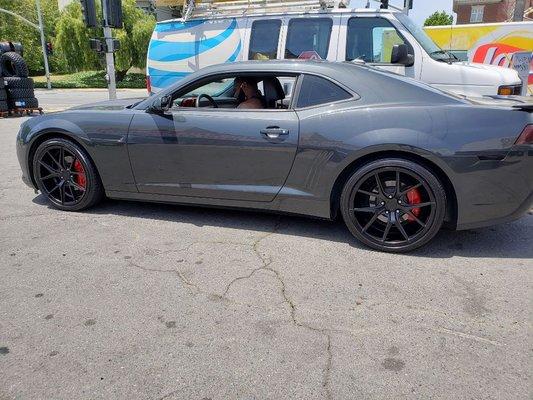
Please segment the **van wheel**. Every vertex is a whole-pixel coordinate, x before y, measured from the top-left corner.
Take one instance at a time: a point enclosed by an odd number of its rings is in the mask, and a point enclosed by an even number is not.
[[[346,183],[341,195],[340,206],[344,221],[352,234],[367,246],[385,252],[408,252],[420,247],[427,243],[436,235],[443,223],[446,207],[446,195],[442,185],[432,172],[418,164],[407,160],[390,158],[372,162],[355,171]]]

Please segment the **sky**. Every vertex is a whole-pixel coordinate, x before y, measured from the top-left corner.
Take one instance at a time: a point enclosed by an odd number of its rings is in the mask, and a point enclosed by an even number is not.
[[[423,25],[425,19],[436,11],[441,11],[443,10],[452,15],[452,6],[453,0],[413,0],[413,8],[408,15],[419,25]],[[351,0],[350,5],[351,8],[363,8],[366,6],[367,0]],[[403,7],[404,1],[402,0],[390,0],[390,4],[399,7]],[[371,0],[371,8],[379,8],[379,3]]]

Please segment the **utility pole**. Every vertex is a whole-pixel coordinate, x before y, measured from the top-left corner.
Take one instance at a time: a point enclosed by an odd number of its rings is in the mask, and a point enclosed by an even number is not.
[[[516,0],[515,5],[515,7],[513,17],[513,21],[522,21],[524,20],[525,6],[525,0]]]
[[[44,32],[44,28],[42,20],[42,15],[41,11],[40,0],[36,0],[36,4],[38,19],[41,43],[44,59],[44,64],[45,72],[47,83],[47,89],[51,89],[51,84],[49,68],[48,57],[45,38]]]
[[[110,8],[108,6],[108,0],[102,0],[103,20],[103,27],[104,39],[106,44],[105,49],[106,70],[108,83],[109,99],[113,100],[117,98],[116,93],[116,79],[114,61],[114,57],[113,48],[114,44],[112,36],[112,31],[109,22],[109,17],[108,12]]]

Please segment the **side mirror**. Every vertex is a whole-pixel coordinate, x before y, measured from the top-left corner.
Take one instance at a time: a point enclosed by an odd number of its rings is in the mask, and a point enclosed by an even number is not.
[[[405,44],[399,44],[393,46],[391,58],[391,63],[396,64],[401,64],[407,66],[412,66],[414,63],[414,56],[408,53],[408,46]]]
[[[164,96],[157,97],[152,104],[151,108],[153,111],[160,112],[165,112],[169,110],[172,106],[172,96],[168,95],[164,95]]]

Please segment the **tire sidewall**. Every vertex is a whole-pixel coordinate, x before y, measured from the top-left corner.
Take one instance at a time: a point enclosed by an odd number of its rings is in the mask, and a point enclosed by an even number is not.
[[[348,180],[345,185],[341,194],[340,203],[340,207],[344,222],[349,230],[356,238],[369,247],[384,252],[394,252],[399,253],[412,251],[428,243],[438,232],[442,226],[446,212],[446,194],[442,185],[438,179],[433,173],[423,166],[415,162],[409,160],[392,158],[388,158],[371,162],[356,170]],[[435,213],[430,229],[421,237],[417,241],[400,246],[386,246],[377,244],[359,232],[351,218],[349,210],[351,206],[349,205],[351,191],[358,181],[373,170],[386,167],[396,167],[406,169],[419,176],[427,185],[432,192],[436,202]]]
[[[68,140],[56,138],[47,140],[38,146],[34,154],[32,162],[33,172],[34,178],[38,188],[42,195],[46,197],[52,204],[56,208],[67,211],[75,211],[84,209],[92,206],[100,195],[98,192],[99,184],[99,178],[91,161],[83,150],[79,146]],[[37,172],[39,167],[38,162],[44,153],[49,149],[58,146],[63,146],[75,154],[82,164],[85,171],[86,181],[86,192],[79,203],[72,205],[63,205],[50,197],[46,194],[46,190],[38,176]]]

